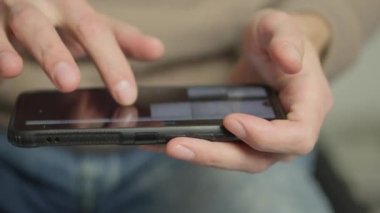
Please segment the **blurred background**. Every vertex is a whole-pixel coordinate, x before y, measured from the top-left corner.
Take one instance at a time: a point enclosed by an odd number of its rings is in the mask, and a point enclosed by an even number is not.
[[[336,79],[332,85],[335,98],[335,105],[332,112],[329,115],[321,133],[321,137],[318,148],[320,149],[316,174],[321,183],[331,200],[336,212],[349,213],[363,212],[380,213],[380,83],[380,39],[380,28],[372,37],[365,46],[360,56],[348,72]],[[7,123],[8,117],[0,114],[0,124]],[[213,70],[219,70],[218,66]],[[167,81],[173,81],[170,77]],[[0,110],[4,107],[0,105]],[[203,78],[208,81],[209,79]]]
[[[330,114],[322,130],[320,143],[319,144],[322,157],[319,161],[317,175],[325,189],[328,193],[334,204],[337,212],[371,212],[380,213],[380,83],[380,30],[378,30],[366,45],[357,61],[353,65],[348,72],[333,82],[333,91],[335,98],[335,105],[333,110]]]

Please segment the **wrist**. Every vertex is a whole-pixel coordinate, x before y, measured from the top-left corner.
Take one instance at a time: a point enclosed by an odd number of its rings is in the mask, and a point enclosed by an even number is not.
[[[331,29],[327,21],[321,16],[317,14],[313,13],[291,13],[290,15],[292,18],[297,24],[302,32],[311,43],[317,51],[319,54],[323,54],[323,52],[327,49],[331,39],[332,35]]]

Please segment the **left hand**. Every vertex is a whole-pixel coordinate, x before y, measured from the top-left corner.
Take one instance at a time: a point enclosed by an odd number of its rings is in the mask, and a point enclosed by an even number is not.
[[[315,46],[302,31],[297,22],[289,15],[283,12],[272,10],[266,10],[261,12],[256,16],[252,25],[248,27],[243,42],[244,52],[238,63],[237,68],[231,77],[234,81],[244,83],[264,83],[270,85],[278,91],[280,100],[287,113],[287,119],[269,121],[255,116],[236,113],[226,116],[223,123],[226,128],[241,139],[245,143],[212,142],[200,139],[186,138],[175,138],[168,143],[165,150],[168,155],[178,159],[185,160],[198,164],[233,170],[245,171],[252,173],[263,171],[278,161],[285,160],[294,155],[303,155],[309,153],[315,145],[318,138],[321,127],[326,115],[334,104],[329,86],[320,63],[320,59]]]

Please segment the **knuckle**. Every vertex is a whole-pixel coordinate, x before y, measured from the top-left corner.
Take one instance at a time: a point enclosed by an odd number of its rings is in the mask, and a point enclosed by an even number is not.
[[[255,140],[254,144],[254,148],[258,151],[264,152],[268,151],[268,147],[269,149],[268,145],[265,140]]]
[[[33,16],[35,12],[33,8],[26,4],[20,3],[18,3],[18,4],[11,7],[9,15],[9,23],[11,27],[16,28],[21,26],[27,21]]]
[[[38,54],[37,58],[41,61],[41,64],[45,70],[49,70],[50,66],[51,68],[55,62],[59,56],[59,55],[61,51],[58,51],[56,46],[55,44],[51,42],[48,42],[43,45],[37,54]]]
[[[253,131],[248,133],[248,138],[249,138],[247,143],[251,146],[258,151],[268,151],[268,146],[269,146],[267,137],[264,136],[264,134],[259,134]]]
[[[34,36],[38,37],[39,38],[34,45],[28,45],[31,46],[31,51],[38,61],[40,61],[43,65],[44,66],[49,66],[53,59],[59,58],[60,56],[65,54],[64,50],[61,47],[61,45],[54,35],[55,34],[51,34],[51,29],[47,26],[41,26],[37,31],[36,29]]]
[[[217,167],[221,165],[222,165],[222,163],[220,159],[216,157],[212,157],[208,158],[204,158],[203,160],[201,160],[205,166],[213,167]]]
[[[108,29],[105,23],[93,13],[87,13],[83,15],[82,15],[80,19],[74,24],[74,30],[78,35],[78,36],[82,38],[86,38],[89,36],[95,36],[103,33],[107,31]]]

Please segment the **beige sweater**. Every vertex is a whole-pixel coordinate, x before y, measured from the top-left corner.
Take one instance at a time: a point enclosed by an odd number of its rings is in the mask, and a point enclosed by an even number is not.
[[[161,38],[166,46],[166,53],[163,59],[156,63],[150,64],[133,63],[134,68],[139,84],[209,84],[226,83],[228,79],[228,73],[235,60],[233,52],[237,50],[239,45],[241,32],[244,27],[252,18],[257,10],[268,7],[283,9],[287,11],[307,11],[319,13],[330,23],[333,31],[333,38],[324,61],[324,67],[329,78],[344,70],[349,63],[355,58],[361,45],[374,28],[380,16],[380,0],[374,0],[223,0],[128,0],[92,0],[91,2],[95,7],[109,15],[125,21],[138,27],[143,31]],[[16,97],[20,92],[33,89],[52,88],[52,85],[37,65],[32,62],[26,62],[23,74],[19,77],[11,80],[1,80],[0,89],[1,108],[6,114],[12,106]],[[93,65],[88,62],[81,62],[82,80],[82,87],[95,86],[101,86],[102,82],[98,76]]]

